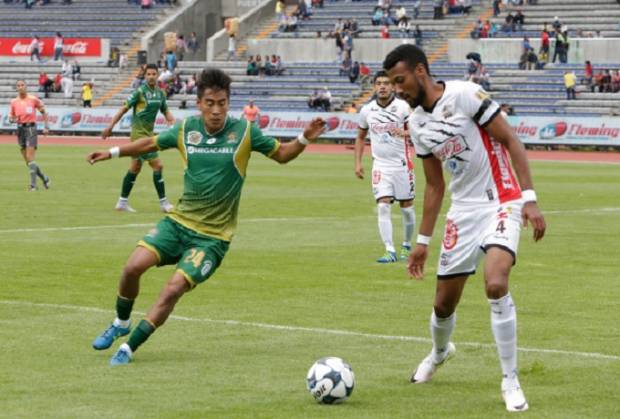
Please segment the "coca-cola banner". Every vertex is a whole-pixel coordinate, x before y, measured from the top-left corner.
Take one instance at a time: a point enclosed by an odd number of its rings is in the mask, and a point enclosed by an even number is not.
[[[510,116],[509,121],[524,144],[600,145],[601,146],[620,146],[620,118],[614,117],[532,117]],[[357,132],[359,115],[347,113],[285,112],[263,112],[258,116],[257,123],[265,134],[277,137],[289,138],[296,137],[314,117],[323,117],[327,123],[327,130],[323,137],[337,139],[355,139]],[[50,129],[53,131],[98,133],[108,125],[117,111],[117,108],[95,108],[47,107]],[[114,133],[125,134],[129,133],[131,125],[131,112],[128,112],[115,127]],[[14,129],[15,125],[8,122],[8,106],[0,106],[0,130],[6,131]],[[173,110],[174,116],[178,119],[197,114],[197,110]],[[160,113],[156,121],[155,132],[161,132],[167,128],[165,118]],[[42,129],[42,120],[39,113],[37,117],[38,126]],[[236,110],[230,113],[235,117],[240,117],[240,111]]]
[[[94,58],[98,59],[107,58],[109,53],[109,41],[98,38],[64,38],[63,47],[63,52],[64,56],[68,57],[84,59]],[[31,45],[33,38],[14,38],[0,37],[0,58],[6,61],[6,58],[30,57],[31,51]],[[54,38],[50,37],[43,37],[39,39],[39,53],[42,58],[54,56]]]

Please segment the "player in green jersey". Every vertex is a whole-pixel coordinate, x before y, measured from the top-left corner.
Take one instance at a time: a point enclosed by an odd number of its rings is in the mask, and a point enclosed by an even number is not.
[[[141,138],[149,137],[154,134],[154,126],[159,110],[163,113],[169,125],[174,124],[174,118],[167,105],[165,92],[157,87],[158,69],[155,64],[148,64],[145,69],[145,83],[133,92],[113,118],[109,126],[103,130],[101,135],[104,140],[110,136],[115,125],[129,109],[133,109],[131,128],[131,141],[135,141]],[[142,168],[143,162],[147,161],[153,170],[153,182],[158,195],[161,210],[167,213],[172,211],[173,207],[166,197],[165,188],[162,172],[163,166],[157,152],[149,152],[134,157],[123,180],[120,198],[117,203],[115,209],[121,211],[136,212],[128,203],[128,198],[136,179]]]
[[[231,78],[219,69],[203,70],[197,85],[197,105],[202,115],[189,117],[176,123],[173,128],[159,135],[107,150],[90,153],[87,158],[91,164],[118,156],[137,156],[147,152],[175,148],[179,151],[184,165],[184,191],[175,209],[143,237],[129,258],[121,275],[116,306],[116,319],[93,343],[94,348],[100,350],[109,348],[116,338],[130,333],[130,316],[134,301],[138,295],[140,275],[153,266],[176,264],[176,270],[162,290],[156,302],[111,359],[111,366],[129,363],[136,349],[166,320],[183,294],[209,278],[219,266],[227,251],[236,227],[238,206],[251,152],[257,151],[280,163],[286,163],[301,154],[308,143],[318,138],[325,129],[325,121],[316,117],[294,141],[281,144],[278,140],[264,135],[256,125],[244,119],[235,119],[228,115]]]

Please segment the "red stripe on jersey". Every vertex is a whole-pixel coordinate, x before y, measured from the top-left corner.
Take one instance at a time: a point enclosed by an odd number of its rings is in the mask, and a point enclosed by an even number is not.
[[[488,133],[482,128],[478,126],[481,137],[486,150],[491,168],[492,177],[497,189],[499,202],[502,203],[521,198],[521,191],[512,170],[506,150],[503,145],[491,139]]]

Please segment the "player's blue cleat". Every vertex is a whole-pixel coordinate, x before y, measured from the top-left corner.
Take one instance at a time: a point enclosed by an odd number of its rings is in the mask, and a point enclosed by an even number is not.
[[[117,326],[111,324],[105,331],[94,340],[92,344],[93,348],[97,350],[101,350],[108,349],[117,338],[127,335],[130,331],[130,327],[125,328]]]
[[[401,245],[400,252],[400,259],[402,260],[406,260],[408,259],[411,252],[411,246],[409,245]]]
[[[386,251],[384,255],[378,259],[377,258],[377,263],[392,263],[397,261],[397,257],[396,252],[388,251]]]
[[[110,360],[110,365],[112,366],[125,365],[131,362],[132,358],[132,351],[128,344],[124,342],[119,348],[112,358]]]

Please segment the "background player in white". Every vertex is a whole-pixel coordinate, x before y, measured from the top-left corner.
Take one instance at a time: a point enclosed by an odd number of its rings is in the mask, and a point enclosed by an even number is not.
[[[370,133],[371,146],[373,162],[372,175],[372,187],[374,196],[377,203],[379,232],[385,247],[385,254],[376,261],[380,263],[396,262],[397,258],[392,236],[391,205],[395,200],[399,201],[403,217],[404,237],[400,252],[401,259],[407,259],[411,251],[411,239],[415,226],[415,214],[413,206],[413,200],[415,196],[415,181],[412,163],[409,154],[409,139],[404,128],[408,117],[411,112],[410,106],[404,101],[395,97],[392,84],[384,71],[379,71],[374,78],[374,89],[376,98],[368,103],[361,109],[357,136],[355,146],[355,175],[362,180],[365,174],[362,163],[366,135]]]
[[[409,259],[408,272],[417,279],[422,279],[429,244],[444,195],[443,165],[452,175],[450,186],[452,205],[447,215],[446,228],[439,260],[437,285],[433,312],[430,321],[433,346],[431,353],[419,364],[411,379],[415,384],[429,381],[437,368],[454,354],[455,348],[450,339],[456,320],[455,311],[468,276],[474,273],[479,259],[486,253],[484,271],[485,289],[491,311],[491,325],[498,351],[503,376],[501,388],[507,411],[527,411],[528,406],[517,376],[517,343],[515,306],[508,289],[509,274],[516,258],[521,223],[527,227],[528,220],[534,227],[533,237],[536,242],[543,237],[546,228],[544,219],[537,205],[525,149],[500,113],[499,107],[479,85],[462,81],[435,82],[430,75],[427,59],[423,51],[412,45],[401,45],[388,54],[383,64],[397,92],[414,108],[408,123],[417,154],[422,158],[426,182],[423,214],[416,245]],[[509,154],[520,183],[515,180],[508,158]]]

